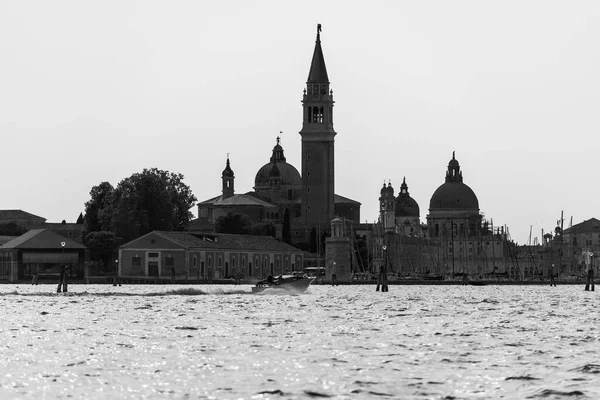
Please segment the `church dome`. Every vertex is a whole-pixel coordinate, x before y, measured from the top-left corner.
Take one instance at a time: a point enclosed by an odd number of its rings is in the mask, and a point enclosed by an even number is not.
[[[430,210],[479,210],[479,205],[477,197],[471,188],[462,182],[448,182],[440,186],[433,194],[430,201]]]
[[[270,162],[261,167],[257,173],[255,179],[255,189],[269,185],[269,178],[278,177],[280,186],[301,186],[302,182],[300,174],[296,168],[292,165],[287,163],[284,154],[283,149],[279,143],[279,138],[277,138],[277,143],[273,150]]]
[[[399,194],[396,199],[395,216],[398,217],[420,217],[420,211],[418,203],[409,195],[408,191],[408,187],[404,178]]]
[[[477,197],[470,187],[463,183],[463,179],[459,164],[453,151],[453,156],[448,165],[445,183],[438,188],[431,197],[430,204],[430,211],[437,210],[468,210],[479,211],[479,205]]]

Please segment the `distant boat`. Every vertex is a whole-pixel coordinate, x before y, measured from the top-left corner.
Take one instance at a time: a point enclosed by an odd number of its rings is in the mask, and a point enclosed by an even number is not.
[[[444,280],[444,275],[442,274],[426,274],[421,278],[424,280]]]
[[[487,284],[486,282],[478,280],[479,281],[469,281],[470,285],[477,286],[486,286]]]
[[[281,275],[275,278],[271,277],[267,279],[259,281],[252,289],[252,293],[258,293],[268,289],[281,289],[286,290],[292,293],[302,293],[308,288],[315,278],[301,273],[295,273],[297,274]]]

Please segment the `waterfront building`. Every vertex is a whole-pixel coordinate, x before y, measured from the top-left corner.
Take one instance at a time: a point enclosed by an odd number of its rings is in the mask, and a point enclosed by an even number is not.
[[[243,194],[236,194],[234,188],[234,175],[228,158],[222,177],[222,194],[198,203],[198,219],[192,221],[190,230],[212,228],[218,217],[231,213],[247,214],[253,222],[271,221],[281,225],[287,218],[290,223],[290,239],[292,243],[306,250],[318,234],[330,230],[330,222],[335,216],[349,220],[360,222],[360,203],[335,193],[335,132],[333,122],[334,99],[325,63],[321,41],[319,24],[312,59],[302,99],[301,158],[301,175],[294,166],[287,162],[279,136],[268,160],[256,173],[253,191]]]
[[[598,269],[600,256],[600,220],[595,218],[591,218],[580,223],[573,225],[562,232],[562,239],[556,252],[560,255],[561,268],[563,271],[573,275],[582,275],[586,273],[590,266],[594,267],[596,273],[600,273]]]
[[[87,247],[71,239],[62,236],[48,229],[32,229],[24,234],[9,241],[0,246],[0,280],[5,280],[9,282],[14,282],[25,279],[31,280],[32,275],[36,270],[40,279],[50,278],[57,281],[62,266],[67,266],[68,275],[74,279],[82,279],[86,276],[85,267],[90,254]]]
[[[303,254],[301,250],[268,236],[234,235],[229,234],[153,231],[119,247],[118,275],[123,278],[147,278],[168,279],[173,276],[181,280],[211,280],[233,278],[256,279],[265,277],[270,274],[274,276],[294,271],[303,271]]]
[[[32,214],[28,212],[18,209],[11,209],[9,210],[0,210],[0,224],[4,224],[13,223],[20,227],[28,229],[48,229],[60,235],[81,243],[82,236],[83,224],[71,223],[64,222],[60,223],[55,223],[47,222],[46,218]]]

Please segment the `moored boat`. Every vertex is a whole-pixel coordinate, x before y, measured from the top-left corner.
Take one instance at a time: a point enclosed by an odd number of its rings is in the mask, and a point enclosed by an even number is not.
[[[255,286],[251,288],[254,293],[262,292],[266,289],[282,289],[294,293],[302,293],[308,288],[315,278],[313,277],[309,277],[304,274],[292,274],[288,275],[280,275],[274,278],[270,277],[264,280],[257,282]]]

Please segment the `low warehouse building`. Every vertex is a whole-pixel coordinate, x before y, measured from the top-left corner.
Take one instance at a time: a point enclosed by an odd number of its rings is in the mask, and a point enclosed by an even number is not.
[[[207,280],[233,278],[231,277],[256,279],[272,275],[277,275],[293,271],[302,271],[303,263],[303,254],[301,250],[268,236],[235,235],[230,234],[154,231],[119,247],[119,277],[167,278]]]

